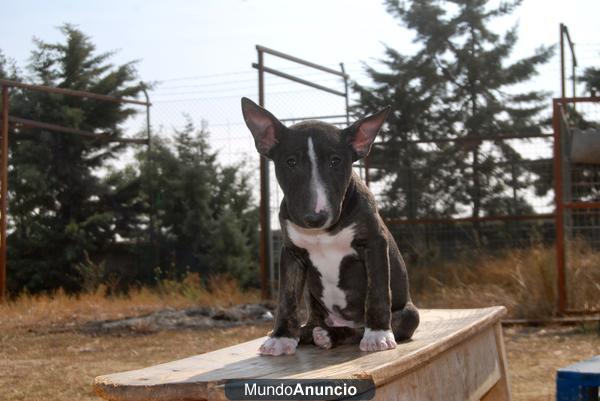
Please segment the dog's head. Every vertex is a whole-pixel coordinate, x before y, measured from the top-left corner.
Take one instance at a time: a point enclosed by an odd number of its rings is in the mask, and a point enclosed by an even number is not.
[[[273,161],[278,182],[285,196],[286,204],[292,223],[302,227],[326,229],[339,219],[342,203],[350,180],[353,162],[367,156],[372,144],[389,112],[389,107],[373,115],[360,120],[345,129],[339,129],[333,125],[318,121],[308,121],[286,127],[268,111],[246,98],[242,98],[242,108],[244,119],[254,138],[258,152]]]

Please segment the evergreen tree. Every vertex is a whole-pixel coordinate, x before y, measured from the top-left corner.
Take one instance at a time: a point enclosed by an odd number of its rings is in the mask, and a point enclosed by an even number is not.
[[[10,233],[8,237],[9,277],[11,289],[17,291],[24,288],[33,292],[63,287],[66,291],[77,291],[80,287],[80,278],[75,266],[84,260],[85,252],[101,251],[114,238],[115,208],[119,195],[98,176],[98,170],[120,154],[121,146],[105,142],[47,130],[21,128],[11,134],[9,185],[9,213]],[[117,66],[110,63],[112,53],[97,53],[94,45],[88,37],[72,25],[65,25],[60,28],[65,37],[64,43],[47,43],[41,40],[35,40],[36,49],[32,52],[28,80],[38,84],[118,96],[135,97],[141,88],[135,83],[136,75],[133,63]],[[119,137],[122,133],[120,124],[134,114],[134,110],[121,104],[97,101],[90,99],[28,91],[13,91],[11,112],[16,116]]]
[[[20,76],[20,72],[18,70],[14,61],[7,58],[0,49],[0,78],[5,79],[17,81],[21,80]]]
[[[586,90],[593,96],[600,96],[600,68],[588,67],[584,72],[583,76],[581,77],[582,81],[586,84]]]
[[[524,198],[516,195],[516,191],[530,186],[533,178],[523,162],[522,156],[506,141],[484,142],[476,138],[487,136],[522,135],[540,133],[542,125],[540,113],[546,105],[547,95],[537,91],[519,92],[513,87],[532,78],[536,72],[536,67],[547,61],[552,54],[552,48],[540,47],[532,56],[510,63],[508,59],[517,40],[516,26],[500,36],[488,27],[494,19],[509,15],[521,1],[507,2],[493,8],[488,0],[414,0],[410,1],[386,0],[387,10],[416,35],[414,41],[421,46],[416,53],[409,56],[387,47],[385,63],[388,71],[379,72],[371,68],[367,70],[374,84],[374,88],[355,86],[360,95],[358,110],[369,112],[390,103],[397,112],[389,121],[388,127],[382,136],[384,153],[377,155],[378,149],[373,152],[373,166],[382,170],[376,178],[392,181],[386,196],[390,205],[399,201],[406,206],[398,210],[402,216],[454,215],[458,212],[468,212],[475,218],[488,214],[512,214],[531,209]],[[413,141],[438,138],[462,138],[462,141],[423,145]]]
[[[356,113],[367,114],[373,113],[390,104],[394,112],[388,117],[386,127],[381,133],[379,139],[369,157],[370,177],[372,181],[384,180],[382,213],[391,217],[403,216],[412,219],[425,216],[442,216],[457,213],[457,198],[461,196],[456,187],[459,183],[454,173],[456,169],[451,146],[441,144],[434,152],[414,141],[419,140],[444,138],[452,128],[447,126],[437,111],[443,106],[444,85],[437,79],[436,68],[431,59],[417,55],[413,57],[404,56],[389,46],[386,50],[386,59],[382,61],[390,71],[381,73],[368,66],[367,71],[376,86],[368,88],[355,84],[354,88],[360,95],[360,103],[354,108]]]
[[[146,205],[147,214],[153,213],[156,219],[154,223],[159,231],[157,241],[160,251],[159,266],[163,269],[175,269],[178,275],[182,275],[187,271],[199,272],[205,278],[214,274],[227,274],[237,278],[243,286],[256,285],[257,273],[257,234],[258,220],[247,179],[239,166],[222,167],[216,160],[216,153],[211,150],[207,140],[208,133],[205,128],[197,129],[190,119],[182,130],[176,130],[172,141],[157,139],[153,142],[151,152],[138,152],[135,170],[139,172],[139,177],[130,176],[140,185],[140,195]]]

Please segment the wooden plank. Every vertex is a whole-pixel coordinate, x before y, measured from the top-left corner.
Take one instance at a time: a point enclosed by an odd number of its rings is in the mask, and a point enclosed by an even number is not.
[[[507,310],[503,306],[479,309],[443,310],[421,310],[421,323],[412,340],[401,344],[394,350],[372,353],[361,352],[357,346],[344,346],[325,351],[313,346],[300,346],[295,355],[276,357],[259,356],[256,352],[263,338],[204,354],[139,370],[97,377],[94,384],[95,391],[105,399],[122,401],[161,400],[201,400],[223,398],[222,385],[226,379],[261,378],[317,378],[321,379],[336,378],[372,378],[377,386],[381,386],[431,361],[456,345],[469,342],[471,338],[497,323]]]
[[[499,355],[496,349],[494,329],[490,327],[483,332],[476,335],[468,341],[463,342],[447,350],[427,363],[396,380],[377,388],[374,400],[383,401],[408,401],[431,400],[458,401],[479,401],[501,378]]]
[[[498,381],[482,399],[482,401],[511,401],[510,386],[510,382],[508,374],[508,369],[506,353],[504,344],[501,324],[497,323],[494,328],[497,352],[499,353],[500,370],[501,376]]]

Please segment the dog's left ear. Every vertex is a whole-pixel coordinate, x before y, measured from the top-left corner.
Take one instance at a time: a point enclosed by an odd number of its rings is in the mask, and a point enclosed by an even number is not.
[[[352,148],[355,154],[354,161],[358,160],[367,156],[370,150],[376,136],[383,125],[392,107],[388,106],[386,108],[370,116],[364,118],[356,122],[344,130],[348,143]]]

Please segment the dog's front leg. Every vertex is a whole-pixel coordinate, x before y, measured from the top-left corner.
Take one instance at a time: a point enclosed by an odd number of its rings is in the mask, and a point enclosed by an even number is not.
[[[363,351],[380,351],[395,348],[396,346],[394,335],[391,329],[391,305],[390,272],[388,245],[387,239],[382,235],[368,241],[365,251],[364,260],[367,276],[367,290],[365,302],[365,329],[363,337],[360,343],[360,349]]]
[[[284,246],[281,252],[279,275],[279,285],[277,309],[274,327],[268,338],[262,345],[259,350],[260,354],[277,356],[284,354],[294,354],[299,340],[299,331],[298,306],[302,299],[303,291],[306,275],[306,268],[300,259],[288,248]]]

